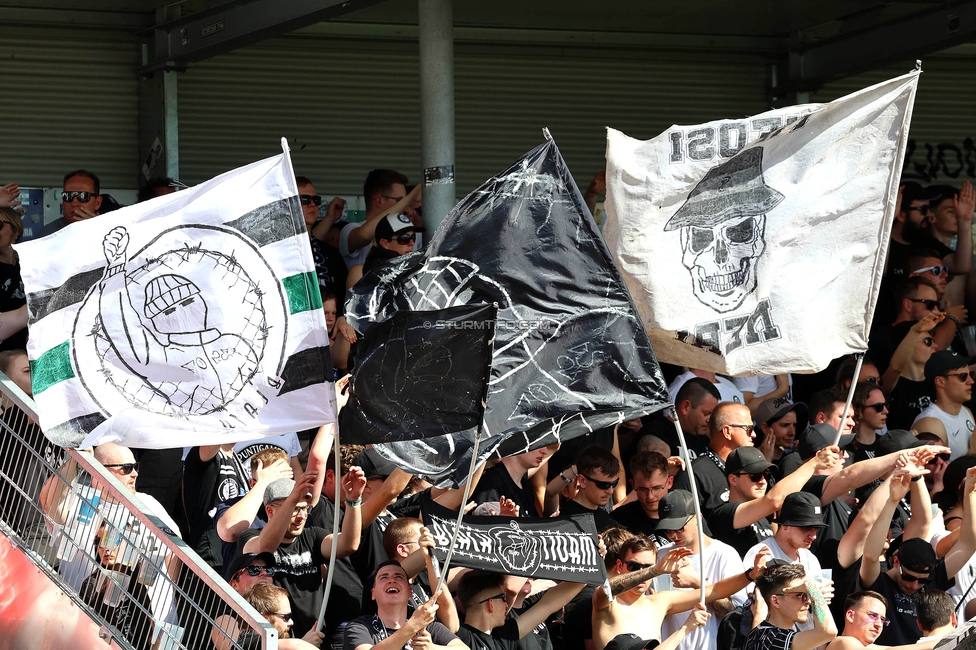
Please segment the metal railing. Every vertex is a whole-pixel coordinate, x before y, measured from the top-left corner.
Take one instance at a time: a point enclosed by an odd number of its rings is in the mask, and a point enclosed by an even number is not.
[[[219,649],[241,648],[249,634],[258,637],[264,650],[277,650],[277,631],[179,538],[174,525],[162,508],[154,508],[122,484],[87,452],[59,448],[45,438],[38,425],[34,402],[0,372],[0,530],[102,628],[100,635],[110,644],[136,650]]]

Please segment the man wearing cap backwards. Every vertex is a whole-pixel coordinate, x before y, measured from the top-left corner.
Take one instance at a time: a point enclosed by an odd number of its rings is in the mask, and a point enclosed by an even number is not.
[[[691,493],[684,490],[673,490],[661,499],[658,508],[661,518],[658,522],[658,532],[665,535],[679,548],[687,548],[694,553],[686,558],[689,564],[670,576],[674,587],[696,589],[700,587],[700,564],[702,556],[698,542],[698,527],[694,509],[694,499]],[[744,589],[727,599],[716,600],[708,606],[709,619],[705,626],[689,631],[682,644],[682,650],[712,650],[715,645],[719,623],[724,616],[735,607],[744,604],[746,596]],[[742,573],[742,561],[739,554],[730,546],[703,534],[705,581],[710,584]],[[678,631],[685,621],[682,615],[668,615],[662,625],[662,636],[667,637]]]
[[[780,480],[772,489],[767,492],[770,464],[759,450],[753,447],[743,447],[730,454],[725,469],[729,490],[729,501],[717,507],[707,519],[714,537],[730,545],[743,555],[756,544],[774,534],[767,518],[782,507],[787,495],[800,491],[815,471],[833,468],[839,461],[839,450],[835,445],[820,450],[809,460],[803,463],[796,471]]]
[[[935,391],[935,401],[923,410],[914,421],[911,428],[919,433],[925,432],[933,434],[946,443],[951,450],[950,461],[967,454],[976,453],[972,441],[975,420],[971,411],[963,403],[970,401],[972,394],[973,380],[969,372],[969,365],[973,361],[950,350],[943,350],[933,354],[925,364],[925,380],[931,382]]]
[[[360,468],[353,468],[342,478],[342,489],[348,506],[337,541],[324,528],[306,527],[311,491],[316,484],[317,472],[308,470],[298,482],[288,479],[280,479],[270,484],[265,491],[264,502],[269,522],[260,530],[247,530],[239,537],[238,544],[243,553],[274,552],[277,568],[274,582],[287,590],[292,603],[296,632],[303,635],[315,626],[322,602],[322,565],[326,563],[334,542],[338,544],[337,556],[349,555],[358,548],[361,530],[360,507],[365,480]]]
[[[745,641],[744,650],[811,650],[834,639],[837,630],[824,598],[819,589],[816,579],[806,574],[802,566],[797,564],[787,564],[769,567],[755,582],[768,609],[768,617],[751,631]],[[806,625],[812,622],[812,629],[797,631],[797,624]]]
[[[666,616],[691,610],[699,601],[699,592],[695,590],[666,590],[648,594],[651,578],[677,571],[689,563],[685,559],[692,551],[688,548],[672,549],[660,560],[654,543],[642,536],[635,536],[621,546],[617,562],[609,573],[612,599],[608,599],[604,589],[596,589],[593,596],[592,629],[594,650],[602,650],[619,633],[633,633],[644,639],[660,639],[662,635],[662,624]],[[754,565],[750,570],[705,586],[706,603],[729,597],[744,588],[764,570],[769,554],[765,552],[757,555]]]
[[[741,447],[753,445],[753,431],[752,414],[746,405],[730,402],[721,402],[714,408],[709,423],[710,439],[709,448],[691,462],[703,514],[707,518],[713,510],[729,500],[729,490],[725,475],[726,460],[732,452]],[[674,485],[676,489],[690,490],[690,483],[686,472],[681,472],[675,477]]]
[[[447,588],[442,588],[436,599],[432,598],[414,610],[412,614],[408,610],[411,591],[406,572],[396,560],[387,560],[377,567],[372,583],[371,596],[376,605],[377,613],[360,617],[350,622],[345,628],[343,650],[350,650],[400,650],[407,647],[416,650],[437,650],[443,648],[468,648],[446,625],[434,620],[439,607],[453,607],[453,602]],[[429,579],[436,580],[433,567],[428,559]],[[457,631],[458,623],[456,613],[453,618],[453,626]]]
[[[889,621],[886,617],[888,602],[881,594],[871,591],[859,591],[849,595],[845,601],[845,614],[843,632],[828,645],[826,650],[862,650],[869,647],[873,650],[908,650],[913,647],[922,650],[931,650],[940,639],[895,647],[874,644]]]
[[[951,577],[960,571],[976,550],[976,468],[969,469],[964,480],[961,497],[964,512],[958,540],[951,548],[943,560],[939,560],[931,544],[917,537],[904,540],[893,554],[891,569],[884,571],[880,563],[892,516],[898,503],[904,498],[913,482],[923,485],[920,480],[924,470],[911,461],[904,469],[897,472],[890,481],[888,498],[878,518],[870,529],[864,544],[863,556],[859,572],[858,588],[873,590],[883,595],[889,604],[889,618],[893,619],[877,639],[884,645],[912,644],[922,636],[917,622],[913,595],[929,587],[944,590],[952,585]],[[917,504],[913,498],[913,508],[928,509],[927,492],[917,488],[912,495],[919,497]]]

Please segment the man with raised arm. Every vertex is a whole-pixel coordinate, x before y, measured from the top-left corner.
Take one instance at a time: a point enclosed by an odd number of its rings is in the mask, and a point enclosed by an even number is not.
[[[838,632],[815,579],[807,578],[804,568],[798,564],[785,564],[771,567],[756,579],[756,583],[768,610],[767,618],[751,631],[746,640],[743,650],[811,650],[833,640]],[[795,625],[808,623],[813,622],[813,629],[797,631]]]
[[[690,610],[699,603],[699,592],[695,590],[684,591],[672,590],[648,594],[647,589],[653,577],[677,571],[688,562],[684,559],[693,552],[688,548],[673,549],[659,561],[654,543],[642,536],[637,536],[622,544],[617,563],[611,572],[610,583],[612,598],[608,598],[603,588],[594,591],[592,621],[594,650],[602,650],[619,633],[633,633],[644,639],[660,640],[663,620],[666,616]],[[707,603],[730,596],[745,587],[763,572],[769,554],[768,550],[757,555],[754,566],[750,570],[706,586],[705,593]]]

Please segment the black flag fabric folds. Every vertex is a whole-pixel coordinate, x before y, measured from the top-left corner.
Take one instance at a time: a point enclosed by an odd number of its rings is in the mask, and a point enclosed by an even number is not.
[[[443,221],[425,251],[404,256],[369,273],[352,290],[346,304],[346,319],[368,338],[370,326],[388,320],[400,310],[431,310],[466,304],[498,304],[483,444],[483,450],[511,456],[657,411],[670,403],[663,377],[639,317],[610,254],[555,144],[550,139],[464,198]],[[400,467],[440,484],[452,477],[455,485],[465,477],[475,430],[453,436],[381,445],[377,450]]]
[[[441,310],[420,312],[399,311],[390,319],[371,328],[361,344],[350,386],[350,398],[340,414],[343,441],[358,444],[372,444],[445,435],[480,427],[483,416],[486,388],[491,362],[491,349],[496,311],[494,305],[462,305]]]
[[[597,531],[592,514],[563,518],[521,518],[494,516],[463,516],[450,565],[521,576],[582,583],[600,586],[607,582],[606,568],[598,549]],[[449,510],[426,499],[422,506],[424,524],[435,538],[434,556],[441,562],[445,561],[451,538],[457,523],[457,512]]]

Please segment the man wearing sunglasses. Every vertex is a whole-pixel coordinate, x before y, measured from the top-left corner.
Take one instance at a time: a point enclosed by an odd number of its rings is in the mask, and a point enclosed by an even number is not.
[[[344,226],[339,235],[339,249],[349,269],[364,263],[369,252],[371,243],[375,241],[375,229],[381,218],[391,214],[401,214],[421,197],[422,184],[417,184],[411,192],[406,192],[407,177],[393,170],[385,169],[374,169],[368,174],[364,184],[363,195],[366,206],[365,220],[361,223],[350,223]]]
[[[741,447],[730,454],[724,467],[729,488],[729,501],[716,508],[708,518],[708,524],[714,537],[730,545],[743,555],[762,541],[773,536],[773,530],[767,518],[782,508],[787,496],[800,491],[816,471],[830,469],[839,462],[839,449],[832,445],[819,451],[795,471],[778,481],[774,487],[768,490],[771,465],[756,447]]]
[[[408,216],[401,213],[387,215],[379,220],[375,228],[375,236],[374,245],[371,249],[362,267],[362,276],[384,262],[414,251],[417,234],[426,231],[423,227],[416,227]]]
[[[886,616],[888,604],[883,595],[872,591],[859,591],[849,595],[845,602],[844,626],[840,635],[827,646],[827,650],[862,650],[869,647],[881,650],[890,647],[873,645],[890,621]],[[934,647],[938,640],[897,647],[889,650],[908,650],[912,648],[927,650]]]
[[[346,202],[339,197],[335,197],[329,202],[324,219],[318,220],[319,209],[323,201],[309,178],[302,176],[296,178],[304,221],[310,236],[310,243],[320,289],[323,293],[329,291],[340,298],[339,305],[341,310],[346,287],[347,271],[345,263],[339,251],[326,243],[331,226],[341,218]]]
[[[609,510],[610,500],[614,490],[619,483],[621,466],[620,461],[609,451],[597,445],[590,445],[582,451],[576,461],[579,489],[575,497],[561,506],[560,514],[564,516],[583,514],[593,514],[597,529],[601,531],[613,523]]]
[[[976,421],[971,411],[965,405],[972,397],[973,379],[970,374],[969,367],[973,360],[962,356],[951,350],[943,350],[933,354],[925,364],[925,380],[935,387],[935,401],[920,412],[910,428],[919,433],[933,433],[950,448],[952,460],[976,451],[971,448],[972,435]]]
[[[913,597],[917,593],[930,588],[944,590],[952,586],[952,579],[965,565],[976,550],[976,468],[970,468],[966,474],[960,496],[963,506],[963,519],[959,529],[960,535],[942,560],[938,559],[932,544],[918,537],[906,538],[893,553],[890,569],[882,566],[882,555],[895,509],[911,489],[913,510],[924,512],[930,507],[924,485],[920,481],[923,470],[914,463],[909,463],[904,470],[897,471],[889,482],[888,497],[877,519],[872,526],[865,540],[858,578],[858,588],[873,590],[883,595],[889,604],[891,622],[881,633],[877,640],[884,645],[914,644],[921,636]],[[911,528],[906,527],[905,535],[912,535]]]
[[[768,617],[749,633],[743,650],[812,650],[833,640],[837,633],[836,626],[815,580],[808,576],[801,565],[787,564],[769,567],[755,582],[768,609]],[[813,628],[797,631],[797,624],[805,625],[812,622]]]
[[[43,227],[40,233],[42,237],[56,232],[70,224],[97,216],[101,207],[102,199],[100,195],[100,181],[96,175],[84,169],[68,172],[63,179],[63,190],[61,194],[61,205],[63,216]]]

